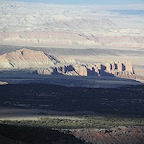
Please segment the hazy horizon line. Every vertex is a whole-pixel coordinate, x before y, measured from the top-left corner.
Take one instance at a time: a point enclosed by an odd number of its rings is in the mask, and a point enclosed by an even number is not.
[[[59,1],[61,0],[52,0],[54,1],[48,0],[0,0],[0,2],[21,2],[36,3],[43,3],[50,4],[59,5],[57,4],[64,5],[94,5],[92,4],[101,5],[125,5],[129,4],[127,5],[140,4],[144,4],[144,1],[142,0],[123,0],[119,1],[113,0],[106,1],[108,0],[68,0],[70,1],[63,0]]]

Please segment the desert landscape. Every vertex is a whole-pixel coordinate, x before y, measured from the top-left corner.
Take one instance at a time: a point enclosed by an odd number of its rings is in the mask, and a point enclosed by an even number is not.
[[[99,48],[99,47],[124,48],[143,49],[144,45],[143,41],[144,37],[144,31],[143,24],[144,26],[143,13],[143,5],[139,4],[128,4],[123,7],[123,5],[109,6],[111,5],[51,5],[39,3],[5,2],[1,2],[0,10],[1,16],[1,26],[0,28],[1,34],[0,38],[1,44],[26,45],[24,44],[30,45],[52,47],[59,47],[72,48],[76,47],[85,48],[92,48],[90,47]]]
[[[117,5],[113,6],[107,5],[52,5],[39,3],[23,2],[8,2],[4,1],[6,2],[1,2],[0,9],[1,18],[0,25],[0,54],[2,54],[19,49],[23,48],[27,48],[35,50],[39,50],[49,54],[68,57],[66,59],[72,58],[84,63],[95,63],[128,62],[132,63],[135,70],[136,74],[140,75],[144,74],[143,60],[144,54],[143,47],[144,49],[144,19],[144,12],[143,5],[139,4],[128,4],[123,7],[123,5]]]
[[[106,1],[94,0],[73,1],[41,0],[15,0],[11,1],[7,0],[0,0],[0,143],[5,144],[102,144],[143,144],[144,138],[144,2],[140,0],[115,1],[113,0]]]

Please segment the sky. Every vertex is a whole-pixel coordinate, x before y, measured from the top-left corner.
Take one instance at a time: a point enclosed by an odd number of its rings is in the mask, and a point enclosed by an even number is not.
[[[0,0],[1,1],[19,1],[34,2],[46,3],[55,4],[98,4],[107,5],[111,5],[115,4],[113,5],[122,4],[133,4],[137,3],[135,4],[143,3],[144,5],[144,0]]]

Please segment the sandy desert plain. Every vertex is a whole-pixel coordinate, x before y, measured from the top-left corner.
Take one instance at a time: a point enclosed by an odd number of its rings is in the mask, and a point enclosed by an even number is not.
[[[144,4],[109,5],[76,5],[48,4],[29,2],[0,1],[0,144],[59,144],[143,144],[144,140],[144,46]]]

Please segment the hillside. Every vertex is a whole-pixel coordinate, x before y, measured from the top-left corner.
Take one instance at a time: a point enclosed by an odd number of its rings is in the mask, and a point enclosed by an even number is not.
[[[5,54],[0,56],[0,64],[1,62],[0,68],[19,68],[21,69],[29,67],[29,68],[32,67],[43,67],[47,65],[52,66],[54,65],[54,62],[58,61],[56,60],[52,57],[48,56],[42,52],[40,51],[34,51],[27,49],[23,48],[23,49],[8,53]]]

